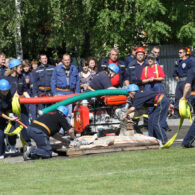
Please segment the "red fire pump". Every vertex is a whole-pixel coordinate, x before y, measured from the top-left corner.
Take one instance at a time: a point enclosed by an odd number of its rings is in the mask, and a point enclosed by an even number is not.
[[[127,97],[123,95],[116,95],[114,96],[105,96],[92,98],[88,101],[89,100],[83,100],[80,102],[78,102],[74,108],[74,128],[77,133],[81,133],[83,135],[89,135],[97,133],[101,136],[101,135],[104,136],[111,133],[116,135],[119,134],[120,126],[120,122],[124,114],[127,110],[129,106],[127,102]]]

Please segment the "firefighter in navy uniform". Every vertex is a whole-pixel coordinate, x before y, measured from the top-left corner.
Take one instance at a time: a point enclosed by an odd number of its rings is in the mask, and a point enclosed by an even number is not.
[[[110,64],[115,64],[119,67],[119,71],[111,80],[113,86],[117,88],[120,87],[127,86],[129,83],[128,79],[128,75],[125,63],[123,61],[119,60],[118,59],[119,51],[117,49],[113,48],[112,48],[109,53],[109,59],[105,59],[101,61],[100,65],[98,66],[98,70],[99,72],[106,69]]]
[[[89,84],[88,89],[91,91],[103,89],[110,89],[114,88],[111,82],[111,78],[113,78],[117,73],[118,75],[119,69],[119,67],[115,64],[111,64],[103,71],[102,71],[95,75],[95,76],[91,81]]]
[[[132,99],[133,103],[129,110],[125,113],[124,118],[127,118],[128,115],[138,109],[140,109],[144,106],[145,107],[149,107],[154,106],[156,107],[152,110],[154,111],[149,114],[148,126],[149,136],[155,137],[156,138],[162,141],[163,145],[164,144],[168,141],[165,130],[163,126],[163,121],[165,121],[168,113],[169,103],[169,101],[165,95],[157,92],[146,91],[142,92],[139,91],[139,87],[135,84],[130,84],[126,89],[128,93],[130,98]]]
[[[20,60],[16,59],[12,59],[9,63],[9,71],[8,69],[5,73],[5,79],[9,81],[10,87],[11,85],[10,90],[12,97],[15,96],[23,96],[27,98],[30,98],[30,96],[27,91],[28,90],[26,82],[24,77],[22,74],[22,63]],[[26,125],[30,124],[29,123],[29,112],[26,107],[22,104],[21,107],[21,121]],[[23,130],[21,132],[22,136],[29,146],[31,144],[30,140],[26,132],[26,130],[24,127]],[[16,136],[7,136],[9,137],[9,141],[11,145],[15,145],[16,141]],[[18,125],[17,123],[16,126]]]
[[[164,87],[162,81],[166,80],[165,79],[165,75],[163,70],[161,66],[157,64],[156,63],[156,56],[152,53],[150,53],[147,57],[148,62],[149,66],[147,66],[143,69],[141,79],[143,83],[145,83],[144,91],[152,91],[165,94]],[[165,120],[164,122],[164,127],[166,131],[171,131],[171,130],[168,126],[167,122]],[[153,107],[152,107],[147,110],[150,112],[152,112]]]
[[[136,50],[136,60],[129,63],[127,69],[128,67],[128,79],[131,85],[132,83],[137,84],[142,90],[144,87],[144,85],[141,79],[142,72],[145,67],[147,64],[145,60],[145,51],[143,47],[138,47]]]
[[[12,109],[11,103],[12,101],[12,96],[10,92],[10,85],[8,81],[4,79],[1,79],[0,82],[0,159],[4,159],[5,150],[5,146],[4,137],[5,137],[4,133],[4,129],[5,129],[7,124],[7,120],[14,121],[16,121],[17,117],[10,117],[7,115],[7,111]]]
[[[147,63],[145,59],[145,49],[142,47],[138,47],[136,50],[136,60],[133,61],[129,63],[127,67],[128,75],[129,76],[128,79],[131,85],[132,83],[137,84],[139,86],[140,90],[143,90],[144,88],[144,84],[141,79],[141,77],[143,70],[147,65]],[[144,123],[143,127],[147,128],[148,130],[148,119],[144,117]],[[139,119],[135,119],[133,120],[136,124],[137,129],[138,127]],[[141,131],[140,129],[137,131]]]
[[[69,124],[66,119],[66,115],[67,116],[69,111],[67,107],[63,106],[59,106],[56,111],[45,114],[41,116],[35,120],[33,122],[27,129],[27,131],[29,135],[35,142],[37,146],[37,148],[31,147],[25,147],[23,155],[24,160],[36,159],[41,158],[48,158],[52,157],[52,148],[49,141],[49,137],[51,137],[51,136],[55,139],[62,142],[65,146],[69,146],[69,140],[62,138],[58,133],[60,129],[61,128],[62,128],[70,135],[71,139],[75,139],[74,130]]]
[[[175,100],[174,111],[174,115],[170,118],[179,118],[179,101],[183,94],[183,91],[188,72],[193,65],[194,67],[195,63],[190,58],[190,50],[187,48],[183,48],[179,49],[179,55],[180,59],[178,65],[176,62],[175,66],[175,70],[173,75],[176,79],[178,81],[177,84],[175,94]]]
[[[52,65],[47,64],[48,62],[47,56],[43,54],[41,55],[40,56],[40,61],[41,65],[35,70],[34,75],[33,87],[32,91],[33,93],[33,97],[50,96],[51,96],[51,89],[50,85],[52,74],[53,71],[55,67]],[[38,104],[38,108],[39,110],[44,108],[45,107],[49,106],[48,105],[42,104]]]
[[[186,82],[184,83],[186,83],[184,87],[184,90],[182,99],[186,99],[191,89],[191,94],[189,95],[194,96],[195,96],[195,67],[192,67],[189,72],[187,76]],[[189,148],[193,147],[192,144],[194,142],[195,138],[195,121],[194,119],[193,123],[190,128],[183,141],[182,145],[187,148]],[[195,111],[195,106],[194,106],[195,104],[193,104],[193,108]],[[195,101],[195,99],[192,100]]]

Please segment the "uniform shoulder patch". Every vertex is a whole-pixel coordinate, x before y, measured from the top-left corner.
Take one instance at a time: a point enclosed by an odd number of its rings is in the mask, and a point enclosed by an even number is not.
[[[186,63],[182,63],[182,68],[184,69],[186,67]]]

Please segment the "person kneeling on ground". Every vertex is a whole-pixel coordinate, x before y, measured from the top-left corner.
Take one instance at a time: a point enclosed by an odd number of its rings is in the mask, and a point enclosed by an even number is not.
[[[127,93],[128,91],[129,96],[133,101],[132,107],[130,107],[128,111],[125,114],[123,118],[127,118],[128,114],[132,113],[133,112],[137,109],[141,109],[143,106],[148,107],[154,107],[151,113],[149,113],[148,127],[149,135],[150,136],[154,137],[162,141],[163,145],[164,144],[168,141],[165,131],[163,127],[163,123],[166,119],[168,113],[169,103],[167,97],[163,94],[157,92],[147,91],[141,92],[139,91],[139,87],[135,84],[130,84],[126,89]]]
[[[36,159],[41,158],[48,158],[52,157],[52,148],[49,141],[49,137],[51,136],[57,140],[60,141],[66,146],[69,144],[69,140],[62,138],[58,133],[61,127],[62,128],[68,132],[68,133],[72,139],[75,139],[74,130],[69,124],[66,119],[66,115],[67,116],[69,111],[67,107],[63,106],[59,106],[56,111],[45,114],[34,120],[32,124],[27,128],[27,132],[31,138],[36,142],[37,148],[31,147],[25,147],[24,150],[23,156],[24,160]]]

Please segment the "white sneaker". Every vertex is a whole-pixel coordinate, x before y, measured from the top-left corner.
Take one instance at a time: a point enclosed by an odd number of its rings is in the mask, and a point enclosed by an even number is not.
[[[31,158],[30,157],[30,153],[31,147],[29,146],[24,146],[23,151],[23,157],[24,161],[30,160]]]
[[[4,155],[1,155],[0,158],[0,160],[3,160],[5,158]]]
[[[52,152],[52,157],[54,157],[58,156],[58,153],[54,152]]]
[[[10,146],[10,148],[9,153],[15,154],[13,153],[18,153],[18,149],[14,146]]]

